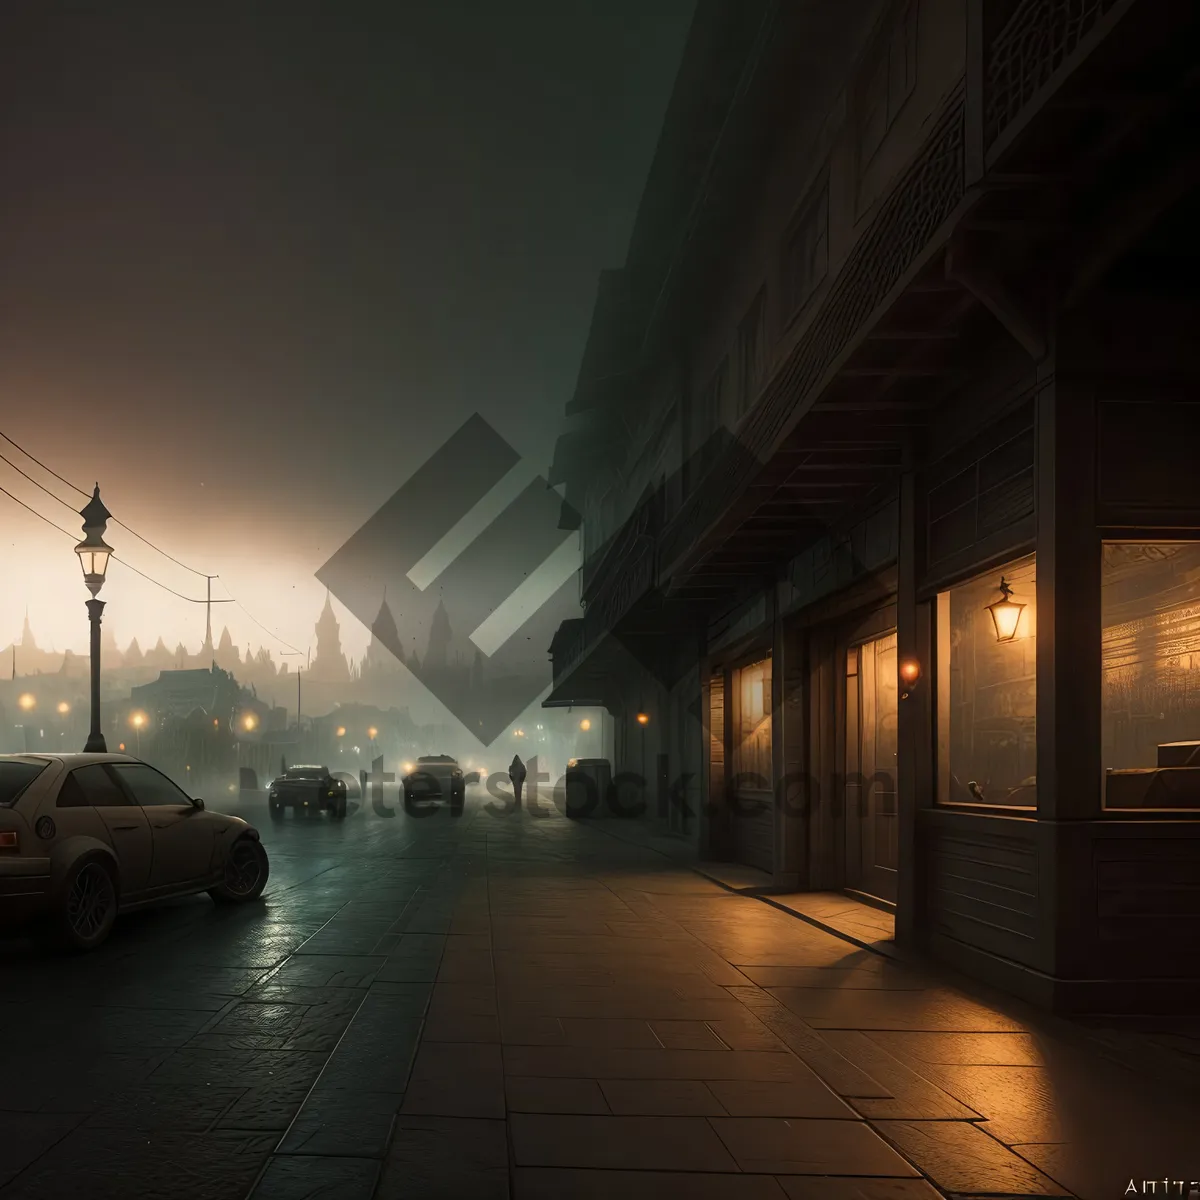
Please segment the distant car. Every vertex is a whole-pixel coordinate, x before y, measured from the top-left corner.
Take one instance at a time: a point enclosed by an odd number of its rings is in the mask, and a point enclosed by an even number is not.
[[[12,928],[39,919],[66,945],[77,950],[94,950],[109,936],[117,914],[172,898],[206,891],[217,902],[246,902],[260,897],[269,877],[269,862],[257,830],[242,819],[207,811],[202,800],[192,798],[154,767],[124,754],[39,754],[0,755],[0,927]]]
[[[449,755],[419,756],[413,770],[404,775],[403,784],[405,801],[438,799],[449,801],[452,815],[460,815],[463,810],[467,782],[476,782],[478,778],[473,772],[470,777],[465,776],[457,761]]]
[[[269,810],[273,819],[282,819],[288,808],[315,813],[326,811],[335,819],[344,819],[347,811],[347,787],[344,781],[333,776],[326,766],[300,765],[288,769],[270,783],[268,795]]]

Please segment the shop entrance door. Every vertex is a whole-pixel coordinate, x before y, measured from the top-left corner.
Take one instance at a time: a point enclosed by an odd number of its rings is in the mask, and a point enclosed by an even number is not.
[[[892,633],[850,648],[847,657],[845,729],[846,763],[846,887],[894,904],[897,893],[898,836],[897,781],[898,670],[896,633]]]

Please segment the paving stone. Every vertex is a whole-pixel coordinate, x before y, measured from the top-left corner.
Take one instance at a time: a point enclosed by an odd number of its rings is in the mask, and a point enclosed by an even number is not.
[[[789,1053],[742,1052],[738,1051],[642,1050],[564,1046],[515,1046],[505,1046],[504,1067],[507,1074],[546,1077],[587,1077],[599,1079],[754,1079],[801,1082],[812,1075],[802,1062]]]
[[[997,1196],[1033,1195],[1045,1197],[1066,1196],[1070,1193],[1016,1154],[969,1122],[926,1122],[878,1121],[875,1126],[940,1189],[956,1193]]]
[[[131,1129],[150,1131],[171,1130],[179,1132],[202,1133],[212,1128],[249,1090],[231,1080],[228,1086],[199,1083],[168,1088],[141,1086],[119,1091],[102,1107],[83,1121],[86,1128]]]
[[[605,1114],[611,1111],[599,1083],[591,1079],[541,1078],[518,1076],[505,1078],[506,1105],[509,1112],[582,1114]]]
[[[858,1119],[858,1115],[814,1074],[800,1082],[780,1082],[731,1079],[707,1081],[707,1086],[719,1101],[728,1115],[742,1117]]]
[[[339,1158],[313,1158],[298,1156],[275,1155],[252,1193],[251,1200],[346,1200],[373,1200],[380,1172],[380,1162],[371,1159]]]
[[[796,1176],[781,1175],[776,1178],[789,1200],[941,1200],[940,1194],[924,1179],[861,1178]]]
[[[600,1169],[733,1171],[739,1169],[706,1119],[698,1117],[653,1117],[513,1114],[509,1119],[515,1166],[575,1167]]]
[[[629,1116],[705,1116],[726,1115],[726,1111],[712,1091],[701,1081],[687,1080],[604,1080],[599,1083],[611,1113]]]
[[[395,1116],[403,1100],[403,1093],[384,1093],[345,1088],[321,1087],[310,1093],[278,1148],[278,1154],[315,1155],[357,1158],[382,1158],[387,1148]]]
[[[22,1171],[68,1134],[80,1122],[80,1115],[52,1114],[5,1111],[0,1114],[0,1187]]]
[[[148,1139],[144,1131],[77,1128],[45,1153],[5,1189],[5,1200],[59,1200],[70,1195],[94,1200],[201,1200],[246,1195],[276,1140],[271,1134],[241,1132],[213,1132],[201,1134],[165,1130]]]
[[[891,1098],[859,1098],[854,1100],[854,1107],[867,1118],[931,1120],[976,1120],[980,1114],[958,1101],[949,1093],[907,1067],[875,1041],[863,1033],[855,1031],[826,1031],[825,1038],[836,1050],[892,1092]]]
[[[306,955],[289,959],[275,974],[272,981],[278,985],[298,984],[308,986],[368,987],[387,961],[383,956]]]
[[[825,989],[906,990],[922,990],[928,985],[919,975],[892,964],[877,956],[871,956],[875,961],[866,961],[851,967],[812,967],[746,966],[740,970],[751,981],[762,988],[789,987]]]
[[[375,1200],[507,1200],[509,1195],[508,1154],[504,1121],[435,1118],[417,1118],[405,1116],[398,1119]]]
[[[483,1015],[463,1013],[443,1012],[427,1018],[422,1037],[429,1042],[492,1042],[497,1043],[501,1040],[499,1018],[492,1014]]]
[[[892,1177],[915,1176],[919,1173],[907,1163],[871,1128],[863,1122],[843,1120],[724,1117],[711,1119],[711,1125],[743,1171],[779,1174],[885,1176]]]
[[[768,991],[815,1029],[904,1030],[946,1032],[1024,1032],[1019,1023],[998,1012],[940,989],[917,991],[871,991],[860,989],[772,988]]]
[[[685,1197],[689,1200],[787,1200],[778,1182],[769,1176],[750,1176],[739,1174],[540,1168],[518,1168],[513,1174],[513,1200],[612,1200],[615,1196],[625,1200],[661,1200],[665,1197]]]

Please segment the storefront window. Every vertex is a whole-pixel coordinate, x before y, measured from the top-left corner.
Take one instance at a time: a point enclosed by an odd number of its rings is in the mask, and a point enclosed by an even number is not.
[[[742,668],[737,674],[739,707],[734,742],[734,769],[738,790],[769,790],[772,786],[771,660],[769,658]]]
[[[1151,544],[1109,543],[1103,547],[1101,587],[1102,649],[1102,715],[1101,738],[1106,807],[1116,809],[1155,809],[1200,808],[1200,542]]]
[[[938,784],[940,802],[1036,808],[1036,627],[1035,556],[1030,556],[938,594],[937,646]]]

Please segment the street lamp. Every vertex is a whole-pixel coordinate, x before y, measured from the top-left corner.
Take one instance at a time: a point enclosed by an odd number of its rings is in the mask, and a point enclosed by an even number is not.
[[[86,603],[90,624],[91,722],[91,727],[84,752],[106,753],[107,748],[100,721],[100,677],[101,621],[105,603],[96,598],[104,582],[112,548],[105,543],[103,535],[111,515],[102,502],[97,484],[92,498],[82,510],[84,539],[74,548],[79,557],[85,583],[92,596]]]
[[[147,722],[147,716],[142,712],[136,712],[131,716],[130,721],[136,732],[137,755],[140,757],[140,734],[141,728],[145,726]]]

